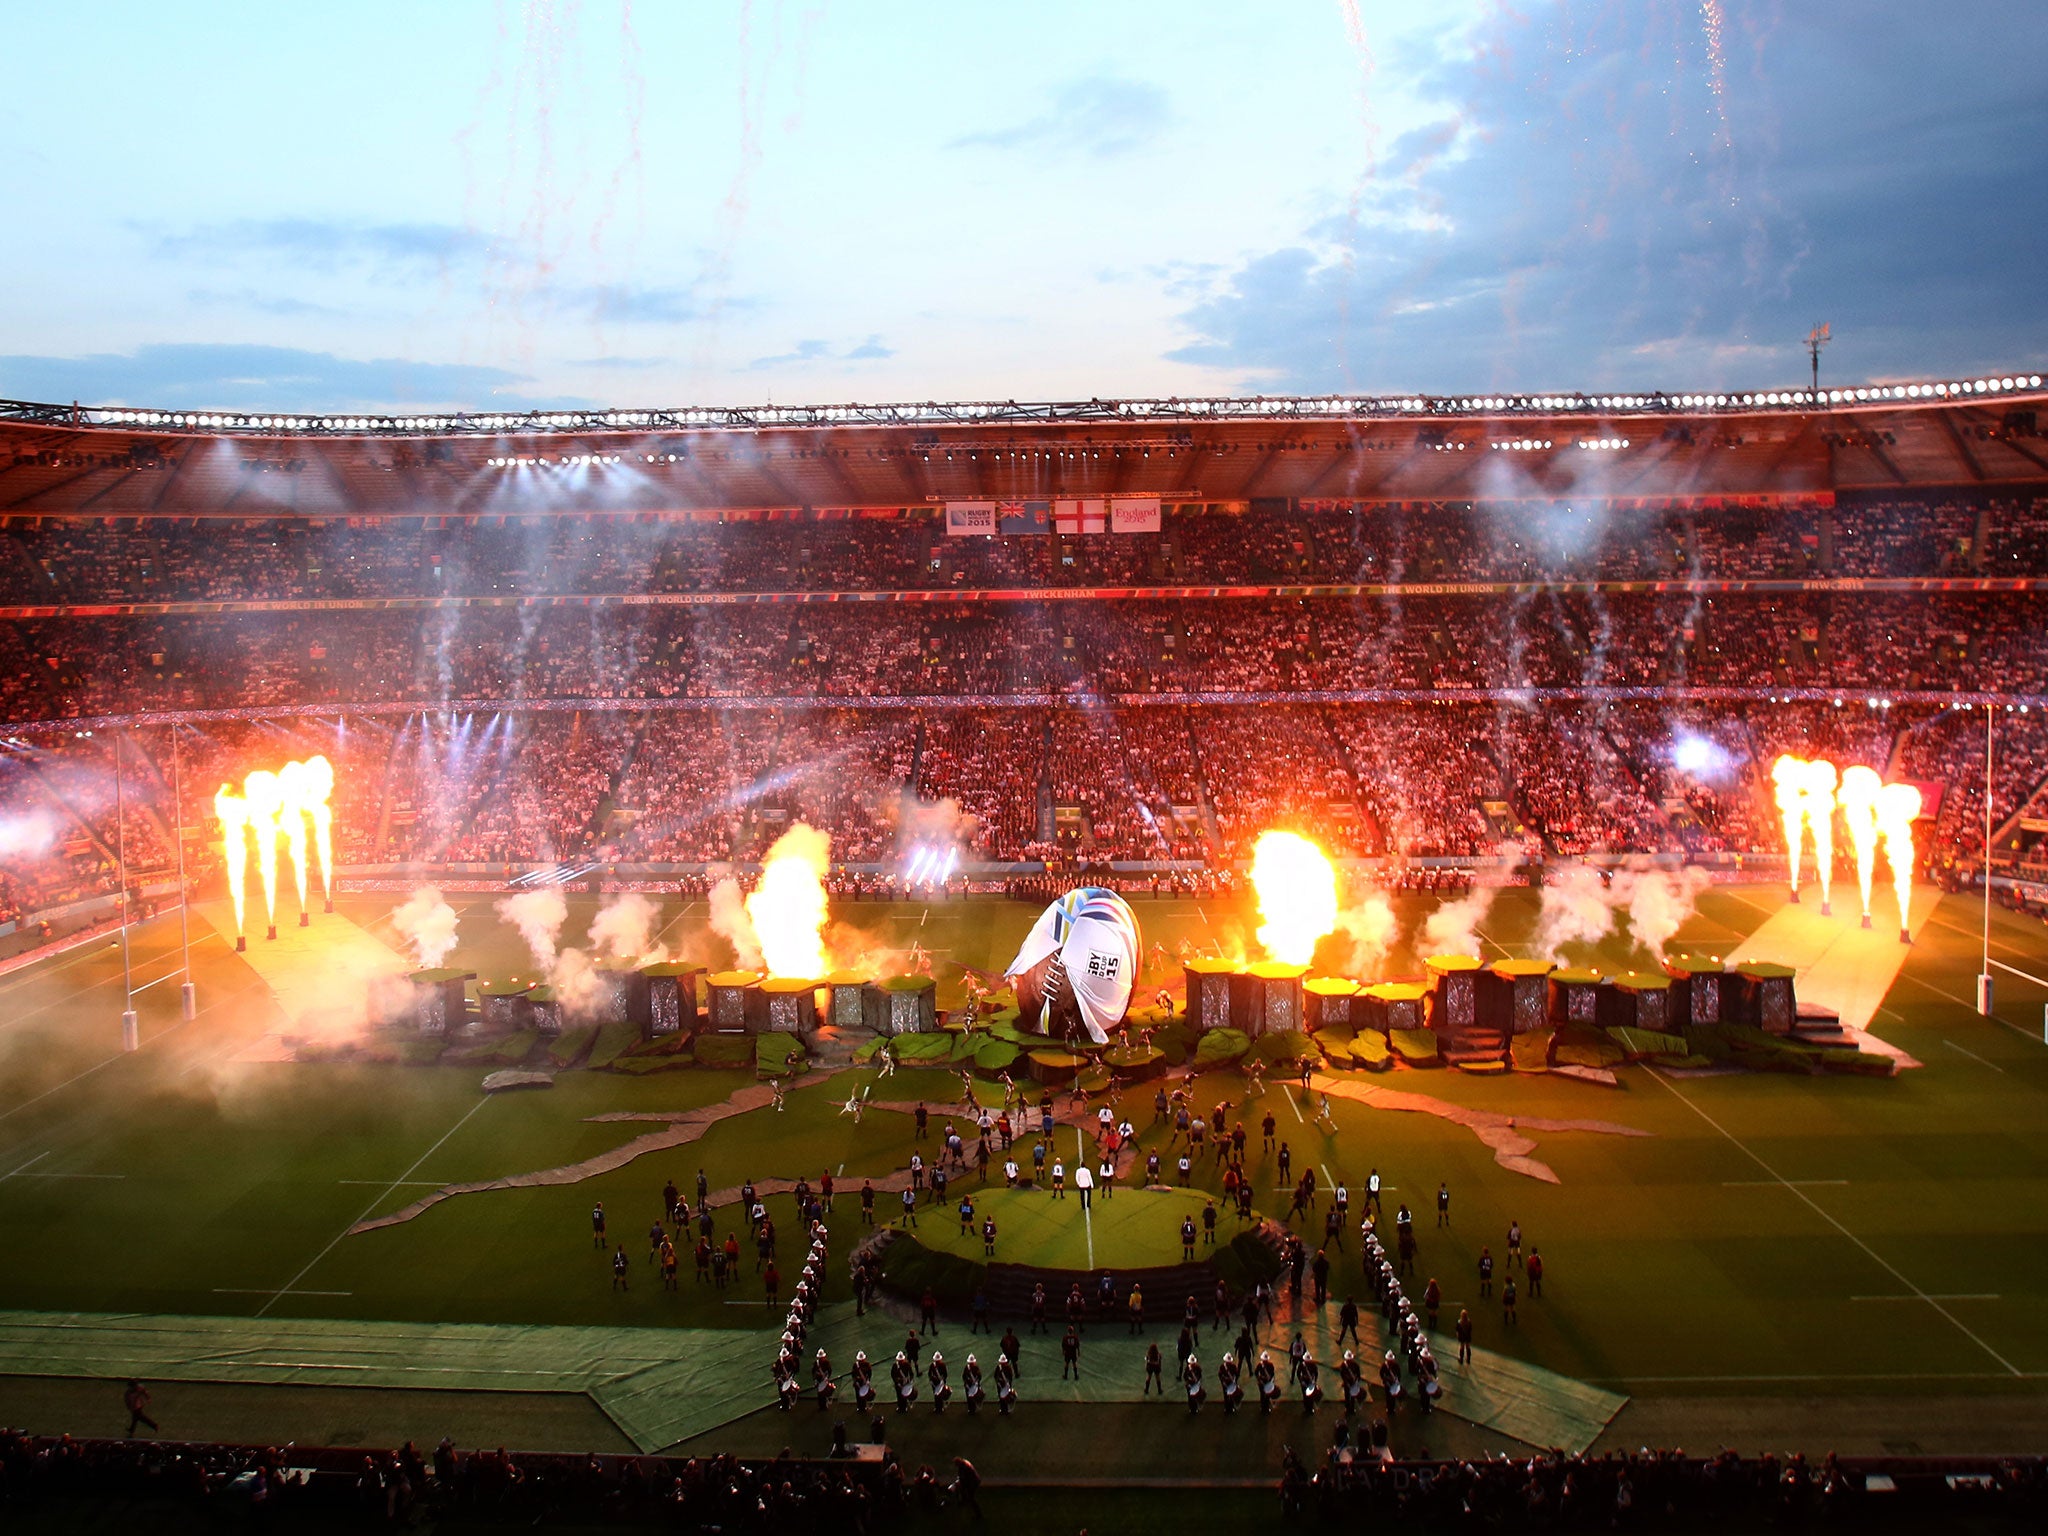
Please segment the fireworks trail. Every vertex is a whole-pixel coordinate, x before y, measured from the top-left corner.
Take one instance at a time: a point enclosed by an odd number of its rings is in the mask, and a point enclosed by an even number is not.
[[[1718,144],[1724,149],[1731,147],[1732,139],[1727,103],[1725,58],[1723,32],[1725,19],[1721,0],[1700,0],[1699,9],[1708,65],[1708,89],[1713,101],[1719,124]]]

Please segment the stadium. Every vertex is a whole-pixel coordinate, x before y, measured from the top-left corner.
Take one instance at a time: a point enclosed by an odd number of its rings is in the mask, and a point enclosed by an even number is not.
[[[1995,165],[2027,135],[2003,83],[2027,53],[1901,21],[1849,82],[1815,17],[1663,4],[1433,18],[1368,5],[1138,36],[1136,14],[1085,17],[1112,67],[1071,66],[1075,27],[990,17],[500,12],[464,57],[466,7],[409,18],[404,62],[282,12],[265,39],[142,21],[159,62],[105,97],[110,126],[251,64],[196,115],[267,103],[231,177],[76,198],[50,157],[24,159],[18,213],[49,240],[0,257],[0,720],[0,1504],[9,1530],[491,1528],[807,1531],[1446,1529],[2034,1528],[2048,1499],[2048,1170],[2037,1134],[2048,1066],[2048,411],[2026,240]],[[1926,99],[1960,58],[1984,95],[1843,146],[1814,115]],[[82,157],[109,131],[67,115],[72,64],[23,83],[25,120],[70,122]],[[1827,269],[1843,331],[1778,336]],[[320,49],[374,111],[323,98],[292,50]],[[23,20],[24,52],[68,58],[62,20]],[[649,68],[691,49],[693,91],[647,91]],[[1855,273],[1813,236],[1858,234]]]

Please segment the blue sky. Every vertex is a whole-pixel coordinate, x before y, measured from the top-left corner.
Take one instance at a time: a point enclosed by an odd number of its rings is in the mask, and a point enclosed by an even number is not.
[[[1807,327],[1831,321],[1830,378],[1922,377],[2039,364],[2048,347],[2043,145],[2048,139],[2048,14],[2036,0],[1977,0],[1947,8],[1873,0],[1189,4],[509,3],[169,8],[118,3],[11,12],[12,76],[0,112],[10,171],[0,242],[0,394],[18,398],[286,410],[1087,397],[1131,394],[1772,386],[1802,379]]]

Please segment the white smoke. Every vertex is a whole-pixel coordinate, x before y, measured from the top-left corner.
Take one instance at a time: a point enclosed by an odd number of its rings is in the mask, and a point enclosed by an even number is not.
[[[530,950],[536,967],[544,974],[553,975],[559,936],[567,915],[566,899],[558,888],[550,888],[520,892],[495,902],[495,909],[502,918],[517,928]]]
[[[1625,916],[1629,936],[1636,948],[1662,962],[1675,932],[1695,913],[1698,895],[1712,882],[1709,873],[1692,865],[1669,871],[1639,859],[1612,873],[1610,881],[1603,883],[1599,870],[1585,864],[1566,865],[1555,882],[1544,887],[1535,943],[1540,955],[1554,963],[1561,960],[1563,947],[1571,943],[1594,944],[1616,932],[1619,918]]]
[[[609,994],[609,987],[598,975],[592,956],[581,948],[564,948],[556,957],[549,972],[549,982],[565,1012],[572,1016],[586,1016],[595,1012]]]
[[[404,903],[392,911],[392,920],[401,937],[412,947],[419,969],[438,968],[456,946],[458,915],[447,903],[437,888],[422,885]]]
[[[1440,906],[1425,922],[1423,928],[1423,949],[1425,954],[1455,954],[1478,955],[1480,951],[1479,925],[1489,913],[1498,892],[1496,884],[1476,885],[1464,898]]]
[[[1538,956],[1554,963],[1560,962],[1566,944],[1595,944],[1615,932],[1614,910],[1623,893],[1609,889],[1597,868],[1584,864],[1565,865],[1554,882],[1542,886],[1540,912],[1534,941]]]
[[[1388,899],[1383,892],[1373,890],[1351,906],[1340,912],[1337,921],[1337,930],[1350,939],[1352,947],[1345,974],[1362,978],[1375,973],[1397,938],[1398,920]]]
[[[638,892],[625,892],[607,902],[594,917],[588,929],[588,937],[596,953],[639,965],[657,963],[664,957],[655,942],[660,910],[658,904]]]
[[[734,950],[738,968],[756,970],[762,969],[762,949],[738,879],[729,875],[715,883],[709,894],[709,924],[713,931],[728,941]]]
[[[1680,926],[1694,914],[1698,895],[1712,883],[1710,873],[1695,866],[1686,866],[1674,871],[1650,868],[1625,872],[1629,887],[1627,895],[1631,933],[1639,945],[1661,961],[1668,945]]]

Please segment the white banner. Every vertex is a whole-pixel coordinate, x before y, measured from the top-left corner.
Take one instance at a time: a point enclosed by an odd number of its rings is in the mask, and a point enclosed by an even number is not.
[[[1149,497],[1116,497],[1111,500],[1110,530],[1116,533],[1159,533],[1162,526],[1161,502],[1157,496]]]
[[[945,507],[946,533],[951,537],[974,536],[993,536],[996,531],[996,503],[992,501],[968,501],[964,502],[946,502]]]

